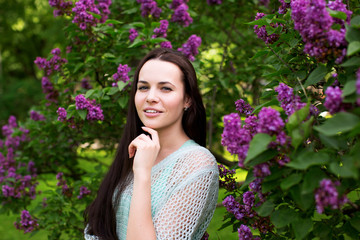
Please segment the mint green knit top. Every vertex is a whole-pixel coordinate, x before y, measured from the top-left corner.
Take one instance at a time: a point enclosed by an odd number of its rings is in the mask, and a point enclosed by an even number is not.
[[[218,196],[218,180],[219,176],[217,163],[213,155],[205,148],[199,145],[192,140],[188,140],[179,149],[172,153],[160,162],[153,166],[151,176],[151,208],[153,223],[155,228],[157,240],[181,240],[186,239],[197,240],[201,239],[209,224],[215,210]],[[133,188],[133,181],[130,182],[121,195],[119,204],[116,208],[116,229],[119,240],[125,240],[127,233],[127,227]],[[85,239],[97,239],[92,236],[85,234]]]

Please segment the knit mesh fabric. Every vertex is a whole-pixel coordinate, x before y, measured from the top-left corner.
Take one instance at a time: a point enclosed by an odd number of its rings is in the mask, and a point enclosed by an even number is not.
[[[168,156],[152,168],[151,183],[151,205],[152,217],[156,233],[157,240],[177,240],[182,239],[200,240],[209,224],[215,210],[218,196],[218,179],[219,175],[216,161],[213,155],[205,148],[200,146],[191,139],[185,143],[177,150]],[[117,235],[120,240],[126,240],[127,227],[133,186],[132,181],[121,194],[119,206],[117,206],[116,217]],[[99,238],[85,234],[85,240],[96,240]]]

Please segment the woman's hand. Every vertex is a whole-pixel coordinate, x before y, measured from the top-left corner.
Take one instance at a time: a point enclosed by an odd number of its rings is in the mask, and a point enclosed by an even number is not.
[[[134,173],[139,172],[150,172],[153,166],[158,155],[160,149],[160,145],[157,131],[147,127],[142,127],[142,129],[150,134],[151,138],[144,134],[142,134],[135,138],[130,144],[128,148],[129,154],[129,158],[134,157],[133,169]]]

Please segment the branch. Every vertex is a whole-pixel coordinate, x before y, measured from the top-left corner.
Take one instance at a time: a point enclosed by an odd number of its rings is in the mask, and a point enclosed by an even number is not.
[[[282,58],[273,50],[269,44],[266,44],[266,45],[279,59],[285,66],[287,66],[294,74],[295,72]]]

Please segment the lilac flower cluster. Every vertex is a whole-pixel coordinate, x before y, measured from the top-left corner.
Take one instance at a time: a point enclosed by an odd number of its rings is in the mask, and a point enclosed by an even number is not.
[[[36,230],[39,226],[36,219],[32,217],[28,211],[27,210],[23,210],[21,214],[21,218],[20,223],[16,222],[14,224],[17,229],[25,231],[24,232],[24,233],[28,233],[33,231]]]
[[[16,122],[16,117],[14,116],[10,116],[8,120],[8,124],[6,124],[3,126],[2,127],[2,133],[5,138],[5,142],[3,144],[8,148],[12,148],[10,149],[17,150],[20,146],[21,142],[24,142],[28,140],[28,136],[29,130],[23,128],[18,126]],[[17,128],[23,133],[19,136],[20,135],[14,136],[12,136],[16,128]]]
[[[61,107],[59,107],[57,111],[58,117],[58,121],[66,121],[67,115],[67,113],[65,109]]]
[[[281,106],[284,110],[286,115],[290,116],[292,114],[306,105],[306,104],[301,102],[301,100],[299,96],[295,96],[293,92],[293,89],[283,83],[280,83],[278,87],[275,88],[275,90],[278,94],[277,98],[281,104]]]
[[[83,186],[81,186],[79,191],[79,195],[76,197],[79,199],[81,199],[85,196],[90,194],[91,192],[87,187]]]
[[[110,15],[109,7],[111,4],[111,0],[103,0],[99,1],[98,0],[99,4],[95,4],[94,0],[79,0],[79,1],[75,3],[75,7],[71,10],[74,12],[74,17],[72,22],[78,25],[81,30],[85,30],[91,27],[91,26],[95,26],[98,23],[104,23],[108,17],[109,13]],[[92,15],[90,13],[101,15],[101,19],[100,20],[96,18]]]
[[[280,14],[284,14],[286,13],[288,8],[290,8],[290,2],[288,3],[284,1],[286,0],[280,0],[278,1],[282,4],[281,5],[278,10],[279,15]]]
[[[160,45],[161,48],[168,48],[172,49],[172,45],[170,41],[163,41],[165,42],[161,42]]]
[[[201,37],[198,37],[198,36],[194,34],[190,36],[186,43],[183,44],[181,48],[178,48],[178,51],[182,52],[190,61],[194,61],[195,59],[195,57],[198,53],[198,48],[201,44]]]
[[[279,39],[279,35],[277,34],[272,34],[270,35],[267,33],[266,26],[264,25],[260,27],[258,25],[254,25],[254,32],[257,34],[258,38],[262,39],[266,44],[271,44],[275,42]],[[263,13],[257,13],[255,17],[255,20],[258,20],[264,17],[266,15]],[[276,27],[280,26],[277,24],[272,24],[272,27],[276,28]]]
[[[222,138],[221,142],[223,146],[226,146],[228,151],[232,154],[238,154],[239,163],[238,163],[240,167],[244,167],[243,162],[245,160],[249,146],[249,144],[252,138],[250,131],[246,129],[241,126],[241,120],[240,116],[236,113],[232,113],[224,116],[224,128],[223,132],[221,136]]]
[[[45,121],[46,119],[43,115],[33,110],[30,112],[30,118],[35,121]]]
[[[239,240],[251,240],[253,237],[252,233],[249,227],[245,225],[241,224],[240,228],[238,228],[238,232]]]
[[[42,76],[42,88],[44,95],[45,93],[45,98],[50,102],[52,102],[57,103],[59,94],[57,90],[54,89],[53,85],[48,77],[44,76],[43,78]]]
[[[255,204],[255,197],[253,192],[252,191],[248,191],[243,194],[242,198],[243,204],[241,204],[231,195],[227,196],[222,202],[228,212],[234,215],[236,219],[241,221],[244,222],[252,222],[251,226],[255,229],[260,229],[258,230],[262,233],[266,233],[272,229],[269,218],[266,218],[258,216],[256,212],[251,208],[256,205]],[[250,221],[250,220],[254,220],[255,221]]]
[[[117,86],[117,82],[120,81],[127,83],[130,79],[128,75],[128,74],[131,69],[126,63],[125,65],[119,64],[118,68],[117,69],[117,73],[113,74],[113,76],[112,76],[115,82],[113,83],[112,84],[113,87]]]
[[[167,20],[160,20],[160,26],[159,28],[155,28],[153,32],[154,32],[154,35],[152,35],[152,38],[163,37],[161,38],[166,38],[167,36],[167,32],[168,26],[169,24]]]
[[[259,178],[263,178],[270,175],[271,174],[270,167],[269,163],[263,163],[259,164],[255,166],[254,165],[253,173],[255,177]]]
[[[219,178],[219,183],[220,187],[224,187],[227,191],[231,191],[235,190],[236,186],[236,181],[234,175],[236,173],[236,169],[228,170],[224,165],[220,164],[218,165],[220,180]]]
[[[210,5],[218,5],[222,4],[222,0],[207,0],[207,4]]]
[[[243,114],[247,117],[251,115],[254,109],[247,103],[242,99],[240,99],[235,102],[236,110],[240,112],[240,115]]]
[[[54,17],[60,16],[67,15],[69,16],[71,13],[71,9],[73,5],[72,1],[56,0],[49,0],[49,5],[54,8],[53,13]]]
[[[315,198],[316,206],[317,210],[320,214],[324,212],[324,208],[329,206],[333,209],[338,209],[343,205],[348,202],[348,198],[344,195],[340,197],[337,191],[336,186],[339,186],[340,184],[338,181],[334,183],[330,180],[328,179],[324,179],[320,181],[320,186],[315,192]]]
[[[62,194],[68,197],[71,197],[72,195],[72,191],[67,184],[66,180],[64,179],[63,178],[63,174],[64,173],[60,172],[58,174],[57,172],[56,178],[58,181],[57,186],[62,187]]]
[[[304,52],[316,58],[320,61],[325,62],[330,58],[336,58],[336,63],[341,63],[346,55],[346,51],[347,43],[345,39],[345,21],[338,19],[332,18],[326,9],[327,7],[333,10],[346,12],[349,21],[352,12],[346,9],[346,5],[340,0],[330,1],[327,5],[325,0],[293,0],[291,3],[292,14],[291,15],[294,22],[294,27],[300,34],[305,43]],[[331,29],[334,23],[340,24],[341,28],[340,30]]]
[[[83,78],[81,81],[81,86],[83,89],[87,89],[88,90],[93,88],[89,82],[89,81],[87,78]]]
[[[60,56],[61,52],[59,48],[56,48],[52,50],[51,53],[53,55],[49,61],[48,62],[45,58],[37,57],[35,61],[34,62],[40,69],[44,70],[45,76],[47,76],[51,75],[54,71],[56,72],[60,72],[63,64],[67,63],[67,61],[65,58],[61,58]]]
[[[135,40],[138,35],[138,33],[136,29],[135,28],[131,28],[130,30],[129,28],[129,39],[131,43]]]
[[[171,3],[170,8],[174,10],[174,12],[171,18],[172,23],[173,22],[177,22],[184,26],[185,27],[189,26],[193,21],[193,20],[190,15],[187,11],[188,9],[188,5],[185,3],[189,1],[179,0],[173,0],[172,5]]]
[[[87,114],[86,119],[91,121],[92,120],[99,120],[103,121],[104,119],[103,111],[102,110],[100,104],[96,104],[96,101],[94,100],[89,100],[89,101],[81,94],[79,94],[79,95],[75,97],[75,101],[76,109],[78,110],[87,109]]]
[[[356,92],[358,96],[357,99],[357,103],[360,107],[360,68],[359,68],[356,73],[356,80],[357,78],[356,83]]]
[[[258,122],[257,129],[258,133],[266,133],[270,135],[278,135],[282,130],[285,125],[281,117],[279,112],[269,107],[266,107],[262,108],[258,115]]]
[[[162,11],[161,8],[158,7],[156,1],[152,0],[137,0],[137,2],[141,4],[141,15],[144,17],[146,17],[150,15],[155,18],[159,18]]]
[[[334,87],[329,86],[325,92],[326,97],[325,99],[324,106],[328,109],[331,114],[334,114],[342,110],[342,91],[338,86]]]

